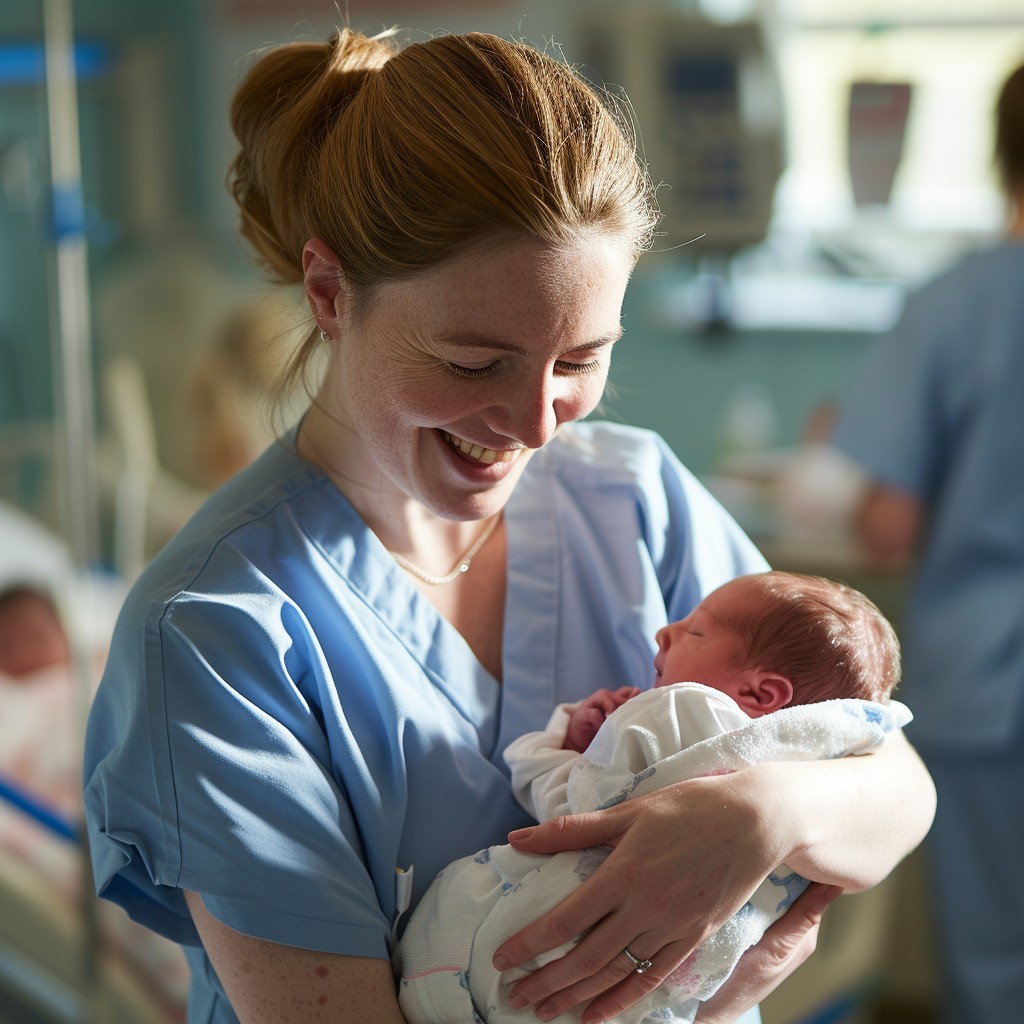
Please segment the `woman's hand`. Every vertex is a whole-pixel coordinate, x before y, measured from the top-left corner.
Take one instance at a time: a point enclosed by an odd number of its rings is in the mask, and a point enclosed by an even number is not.
[[[496,951],[494,966],[502,972],[583,935],[578,946],[515,984],[509,993],[515,1007],[535,1006],[538,1018],[547,1020],[576,1005],[593,999],[582,1018],[584,1024],[607,1020],[660,984],[691,952],[737,910],[772,869],[783,863],[811,880],[856,891],[878,883],[927,833],[935,810],[935,789],[922,763],[902,734],[894,734],[879,748],[865,756],[808,762],[765,762],[732,774],[679,783],[604,811],[553,820],[508,837],[523,852],[546,854],[598,845],[613,846],[613,852],[588,881],[553,910],[509,939]],[[652,959],[652,969],[636,975],[622,948],[639,959]],[[792,919],[776,935],[787,935]]]
[[[548,854],[598,845],[610,845],[615,849],[587,882],[552,911],[508,940],[495,953],[494,966],[501,971],[517,966],[586,932],[577,947],[518,982],[509,992],[513,1007],[534,1006],[538,1019],[548,1020],[580,1003],[594,1000],[582,1016],[583,1024],[608,1020],[643,997],[677,968],[701,942],[742,906],[771,870],[783,862],[788,853],[773,837],[787,834],[786,827],[765,829],[758,795],[766,795],[758,771],[749,769],[734,774],[684,781],[603,811],[552,820],[509,836],[511,844],[524,852]],[[636,958],[653,960],[651,969],[638,975],[622,950],[626,946]]]
[[[731,1024],[758,1003],[796,970],[815,951],[819,927],[825,910],[843,891],[840,887],[813,882],[782,917],[766,930],[760,941],[743,955],[730,977],[709,1000],[701,1004],[695,1024]]]

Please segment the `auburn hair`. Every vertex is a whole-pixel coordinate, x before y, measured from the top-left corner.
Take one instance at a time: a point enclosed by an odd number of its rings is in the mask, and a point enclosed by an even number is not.
[[[526,45],[486,34],[446,35],[401,47],[392,35],[369,38],[346,28],[336,32],[326,44],[292,42],[264,51],[237,88],[230,118],[241,147],[229,170],[228,182],[241,214],[241,230],[272,277],[284,283],[302,281],[301,249],[311,237],[322,238],[339,256],[347,280],[359,289],[415,273],[492,234],[514,233],[558,244],[592,230],[620,237],[637,256],[649,245],[656,218],[653,194],[629,120],[610,98],[598,93],[565,63]]]

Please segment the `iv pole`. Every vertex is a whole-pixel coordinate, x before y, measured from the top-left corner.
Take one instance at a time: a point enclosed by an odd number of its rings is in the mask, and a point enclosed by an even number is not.
[[[53,361],[59,384],[55,402],[59,425],[57,445],[59,476],[64,482],[63,505],[65,529],[77,576],[83,588],[87,588],[90,571],[94,572],[99,552],[97,476],[87,252],[82,191],[77,86],[71,0],[43,0],[45,70],[52,210],[53,266],[51,328]],[[85,994],[84,1020],[98,1021],[103,1018],[99,983],[98,928],[88,855],[82,842],[82,981]],[[89,646],[78,627],[83,603],[90,604],[87,590],[74,590],[62,601],[72,654],[72,663],[82,723],[91,692],[93,670]]]
[[[44,24],[46,78],[56,295],[55,324],[60,385],[58,408],[63,410],[64,478],[68,487],[65,497],[68,540],[77,568],[85,570],[94,565],[98,552],[98,538],[94,440],[95,432],[91,362],[90,311],[87,279],[87,252],[84,225],[71,0],[44,0]]]

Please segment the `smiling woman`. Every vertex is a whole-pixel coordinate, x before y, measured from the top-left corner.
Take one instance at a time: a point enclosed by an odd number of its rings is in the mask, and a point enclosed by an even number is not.
[[[99,891],[187,948],[193,970],[190,1019],[210,1024],[317,1021],[401,1024],[390,955],[410,910],[446,863],[497,843],[534,820],[516,803],[502,752],[516,738],[543,725],[550,707],[649,673],[655,631],[732,577],[766,567],[753,545],[655,434],[584,419],[603,392],[629,275],[655,224],[652,191],[627,124],[565,64],[526,46],[475,33],[402,47],[342,30],[324,44],[290,44],[265,51],[240,85],[231,113],[240,148],[230,178],[244,233],[273,277],[303,288],[314,319],[294,371],[322,344],[330,354],[323,382],[302,422],[211,497],[141,576],[123,610],[89,724],[85,772],[90,842]],[[872,884],[918,841],[931,818],[929,781],[907,745],[894,740],[883,753],[826,770],[774,764],[671,788],[565,829],[520,832],[516,843],[551,848],[617,847],[575,899],[504,941],[499,960],[512,967],[560,944],[559,935],[587,935],[577,947],[516,984],[515,1000],[545,1019],[585,1001],[584,1022],[607,1019],[671,976],[702,938],[724,922],[773,867],[790,856],[808,878],[844,885]],[[757,1020],[756,1001],[808,954],[832,888],[811,886],[701,1013],[707,1021]],[[637,975],[623,948],[651,967]]]
[[[369,300],[355,299],[340,259],[319,240],[306,245],[307,291],[316,321],[335,342],[325,383],[299,434],[299,450],[337,482],[386,547],[423,565],[449,566],[476,530],[472,523],[499,513],[534,453],[548,443],[560,425],[588,416],[602,396],[610,362],[611,340],[619,336],[621,305],[633,260],[630,251],[616,239],[589,239],[553,248],[538,240],[513,238],[474,248],[410,278],[378,285]]]

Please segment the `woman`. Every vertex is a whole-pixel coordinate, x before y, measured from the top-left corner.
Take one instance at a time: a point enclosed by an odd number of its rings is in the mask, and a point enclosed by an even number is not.
[[[122,615],[87,734],[87,807],[98,890],[186,947],[194,973],[190,1020],[401,1022],[388,956],[409,887],[413,905],[442,865],[530,824],[515,804],[500,753],[511,739],[543,725],[547,708],[649,671],[656,626],[680,616],[727,578],[764,568],[762,557],[656,437],[602,424],[572,426],[600,401],[629,274],[655,223],[651,193],[628,133],[567,67],[527,47],[480,35],[442,37],[403,50],[344,30],[324,46],[297,43],[266,52],[241,84],[231,113],[242,148],[231,173],[244,233],[275,278],[303,284],[316,325],[307,347],[329,347],[327,375],[300,427],[217,493],[139,579]],[[591,998],[584,1021],[606,1020],[664,978],[783,860],[822,883],[780,923],[702,1020],[734,1020],[809,952],[822,908],[838,890],[875,883],[923,836],[932,815],[931,783],[908,746],[899,742],[861,766],[777,764],[673,788],[622,808],[514,835],[517,846],[542,852],[607,843],[617,848],[582,892],[498,949],[496,967],[512,966],[591,928],[575,951],[519,982],[512,997],[544,1019]]]

